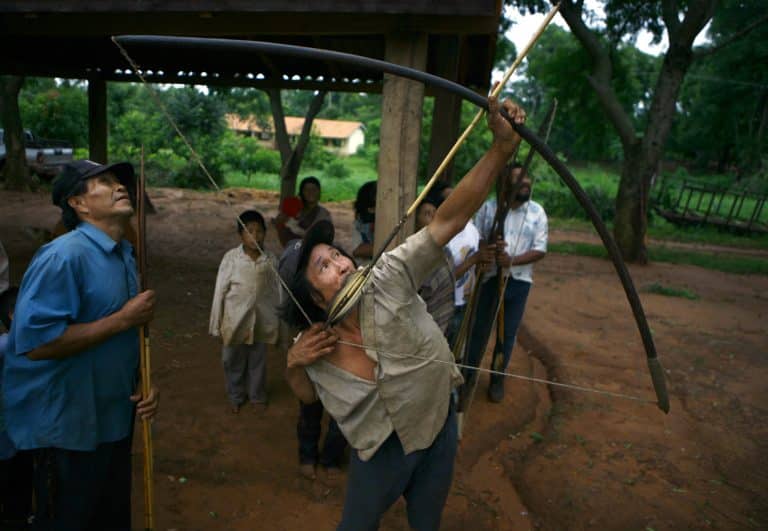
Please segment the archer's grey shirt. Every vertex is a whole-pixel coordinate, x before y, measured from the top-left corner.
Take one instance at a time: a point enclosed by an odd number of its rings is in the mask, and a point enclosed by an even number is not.
[[[362,341],[368,347],[365,352],[377,365],[373,382],[352,374],[322,359],[305,369],[326,410],[333,416],[351,446],[358,451],[360,459],[366,461],[372,457],[392,432],[396,432],[406,454],[429,447],[444,425],[448,412],[451,388],[461,383],[461,377],[445,337],[426,309],[426,305],[417,294],[417,289],[444,258],[443,251],[434,241],[426,227],[396,248],[381,257],[364,288],[360,301],[360,321]]]

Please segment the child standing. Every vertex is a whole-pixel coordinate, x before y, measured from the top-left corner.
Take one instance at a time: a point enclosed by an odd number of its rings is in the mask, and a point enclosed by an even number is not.
[[[233,413],[237,413],[248,398],[257,411],[262,411],[267,405],[266,380],[266,344],[276,344],[278,336],[278,325],[277,308],[281,296],[276,272],[277,260],[271,253],[263,252],[266,226],[261,214],[251,209],[240,214],[237,228],[242,244],[225,254],[219,267],[210,318],[209,331],[213,336],[222,337],[222,359],[226,382],[226,389]]]

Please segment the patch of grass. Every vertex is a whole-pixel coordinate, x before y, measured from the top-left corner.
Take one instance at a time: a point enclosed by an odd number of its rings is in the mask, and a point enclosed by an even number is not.
[[[342,179],[326,175],[325,169],[309,168],[302,168],[297,179],[297,184],[306,176],[314,175],[320,180],[322,189],[321,202],[333,202],[355,200],[358,188],[367,181],[377,179],[376,169],[364,157],[352,156],[347,158],[337,160],[342,161],[349,172],[350,176]],[[227,187],[242,187],[276,191],[280,189],[279,176],[274,173],[256,172],[248,174],[238,171],[233,171],[226,174],[224,181]]]
[[[661,246],[649,247],[649,259],[653,262],[662,262],[680,264],[695,265],[703,268],[737,274],[755,274],[768,275],[768,260],[752,257],[714,254],[672,249]],[[549,243],[549,250],[555,253],[576,255],[606,258],[608,253],[602,245],[576,242]]]
[[[684,288],[677,288],[664,286],[657,282],[645,287],[645,291],[651,293],[667,296],[685,298],[691,300],[696,300],[700,297],[691,291]]]

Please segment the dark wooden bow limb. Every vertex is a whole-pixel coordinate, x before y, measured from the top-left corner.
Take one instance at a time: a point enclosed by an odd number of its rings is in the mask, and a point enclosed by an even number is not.
[[[137,189],[137,211],[138,229],[137,254],[141,291],[147,290],[146,218],[146,183],[144,167],[144,145],[141,149],[140,170]],[[145,530],[154,530],[153,493],[153,449],[151,424],[149,419],[142,419],[142,430],[144,450],[144,465],[143,469],[145,516]],[[139,328],[140,344],[140,367],[141,393],[142,399],[146,399],[151,394],[149,325],[145,323]]]
[[[419,81],[455,94],[487,110],[487,99],[468,88],[451,81],[421,71],[384,61],[346,53],[268,42],[189,37],[137,36],[120,36],[114,38],[116,43],[141,51],[142,47],[149,60],[158,49],[193,49],[199,52],[219,52],[231,55],[238,54],[245,60],[249,57],[256,57],[267,54],[307,58],[320,61],[341,62],[358,66],[371,71],[384,72]],[[646,353],[648,366],[657,398],[657,405],[665,413],[669,411],[669,401],[663,369],[659,361],[650,330],[638,295],[618,247],[593,204],[567,167],[540,138],[524,126],[512,122],[512,126],[542,157],[563,180],[587,214],[602,240],[621,282],[634,316]]]

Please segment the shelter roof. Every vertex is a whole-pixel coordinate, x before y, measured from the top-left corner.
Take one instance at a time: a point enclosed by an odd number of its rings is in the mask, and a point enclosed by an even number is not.
[[[398,33],[422,33],[428,36],[427,71],[439,75],[447,38],[458,41],[458,82],[480,90],[487,88],[491,72],[501,5],[500,0],[293,0],[170,0],[162,2],[135,0],[112,0],[108,2],[40,0],[18,0],[14,2],[0,2],[0,47],[3,51],[0,73],[87,79],[136,80],[129,66],[109,38],[113,35],[143,34],[202,36],[278,42],[333,50],[384,59],[386,35]],[[337,90],[375,92],[381,91],[382,75],[351,66],[289,57],[224,55],[195,51],[129,50],[152,82]]]

